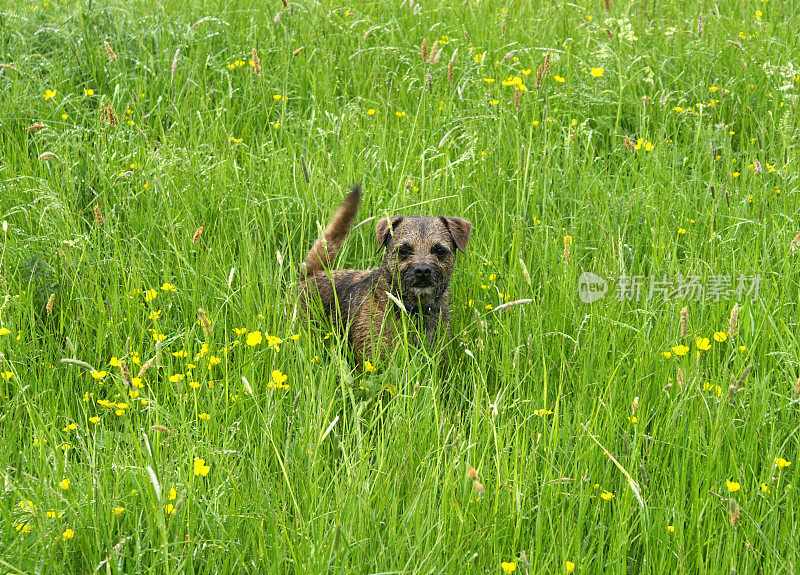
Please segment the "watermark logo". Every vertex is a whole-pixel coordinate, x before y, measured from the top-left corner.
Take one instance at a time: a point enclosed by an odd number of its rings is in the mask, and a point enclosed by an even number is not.
[[[760,284],[762,279],[760,275],[744,275],[734,276],[713,274],[707,277],[695,275],[685,276],[681,275],[671,278],[665,275],[659,278],[640,275],[621,275],[617,281],[614,292],[617,301],[664,300],[685,300],[697,302],[711,301],[748,300],[758,301]],[[589,304],[605,297],[609,290],[608,281],[592,272],[582,272],[578,282],[578,296],[583,303]]]
[[[589,304],[600,299],[604,298],[608,290],[608,283],[606,280],[592,272],[583,272],[580,277],[578,285],[579,293],[579,297],[584,304]]]

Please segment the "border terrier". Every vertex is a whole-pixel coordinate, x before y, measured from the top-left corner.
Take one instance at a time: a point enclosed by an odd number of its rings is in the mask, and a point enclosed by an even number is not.
[[[428,342],[433,343],[440,335],[449,333],[450,322],[449,299],[449,284],[456,262],[457,251],[464,251],[471,232],[471,222],[455,217],[410,217],[399,215],[379,218],[376,225],[378,252],[386,247],[385,257],[379,267],[369,270],[329,270],[352,226],[361,198],[360,186],[355,186],[335,212],[322,237],[318,238],[306,257],[299,281],[302,308],[306,318],[318,295],[323,310],[338,329],[349,329],[348,336],[359,366],[366,359],[379,359],[394,348],[395,322],[386,320],[398,319],[404,311],[421,330]]]

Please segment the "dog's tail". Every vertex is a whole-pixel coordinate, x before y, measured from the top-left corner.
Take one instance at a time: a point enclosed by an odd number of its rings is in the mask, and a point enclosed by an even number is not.
[[[306,257],[301,275],[301,280],[312,276],[331,266],[351,228],[361,199],[361,188],[356,184],[337,209],[324,232],[323,236],[317,239]]]

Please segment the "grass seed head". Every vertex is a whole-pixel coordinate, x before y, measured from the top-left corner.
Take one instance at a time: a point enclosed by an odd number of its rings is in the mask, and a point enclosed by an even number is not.
[[[293,51],[292,55],[293,55],[294,58],[304,51],[305,47],[306,46],[301,46]]]
[[[95,222],[96,222],[98,226],[104,226],[105,221],[101,210],[98,204],[95,204],[94,208],[94,212]]]
[[[544,65],[544,72],[545,76],[546,76],[550,75],[551,71],[551,56],[550,51],[548,51],[545,56]]]
[[[448,83],[452,83],[454,75],[454,62],[452,58],[449,63],[448,70],[448,74],[447,79],[448,77]]]
[[[435,41],[430,49],[428,58],[428,62],[432,64],[437,55],[439,48],[438,40],[436,41]]]
[[[800,399],[800,377],[798,377],[796,382],[795,385],[793,395],[793,399],[797,400]]]
[[[47,315],[50,316],[52,313],[56,295],[57,294],[53,293],[49,296],[47,303],[45,307]]]
[[[539,65],[537,72],[536,82],[535,86],[537,90],[541,87],[542,77],[543,73],[543,69],[542,65]]]
[[[192,242],[193,244],[197,244],[200,240],[203,232],[203,226],[199,226],[195,231],[192,237]]]
[[[732,337],[735,335],[736,330],[738,326],[738,322],[739,308],[737,302],[732,309],[730,314],[728,334]]]
[[[104,45],[109,61],[115,61],[117,60],[117,56],[107,41],[104,41]]]
[[[174,76],[177,70],[177,68],[180,56],[180,47],[178,47],[175,52],[173,58],[170,71],[171,71],[171,75]]]
[[[730,524],[733,528],[737,523],[740,517],[741,509],[735,500],[736,499],[731,498],[729,502],[729,516]]]
[[[253,48],[252,53],[253,67],[253,71],[257,76],[261,76],[261,72],[262,70],[259,57],[256,48]]]
[[[684,374],[682,368],[678,367],[677,376],[677,382],[678,386],[682,388],[683,387],[685,382],[684,379]]]
[[[681,309],[680,314],[680,337],[684,339],[687,335],[688,325],[688,307],[685,306]]]
[[[138,373],[137,378],[141,378],[150,367],[151,367],[152,363],[152,358],[151,360],[147,360],[141,367]]]
[[[213,333],[213,329],[209,320],[207,317],[206,313],[202,308],[198,308],[198,314],[200,322],[206,334],[209,336]]]
[[[424,38],[421,45],[421,57],[423,62],[426,62],[428,58],[428,45],[427,40],[428,39]]]
[[[133,383],[131,375],[126,363],[124,360],[121,360],[119,365],[121,374],[126,387],[132,387]]]
[[[793,253],[799,250],[800,250],[800,232],[797,233],[797,234],[791,242],[790,245],[790,253]]]
[[[515,88],[515,93],[514,100],[515,108],[518,108],[520,104],[520,100],[521,92],[518,86],[516,87]]]

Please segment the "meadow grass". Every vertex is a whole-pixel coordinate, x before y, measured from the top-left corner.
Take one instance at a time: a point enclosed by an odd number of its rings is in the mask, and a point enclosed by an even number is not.
[[[795,573],[800,567],[798,520],[800,232],[798,205],[798,7],[790,2],[390,2],[278,2],[26,0],[0,8],[0,291],[0,572],[561,573]],[[342,335],[299,321],[293,287],[302,258],[351,183],[366,189],[358,221],[393,213],[462,216],[474,222],[473,234],[453,280],[453,334],[441,349],[414,349],[402,338],[394,355],[357,372]],[[699,299],[682,292],[647,298],[650,280],[760,275],[759,293]],[[373,220],[350,235],[336,266],[369,268],[378,264]],[[579,276],[586,270],[610,281],[607,296],[587,306],[578,298]],[[644,278],[641,298],[618,300],[617,288],[633,275]],[[498,304],[521,299],[533,302],[496,311]]]

